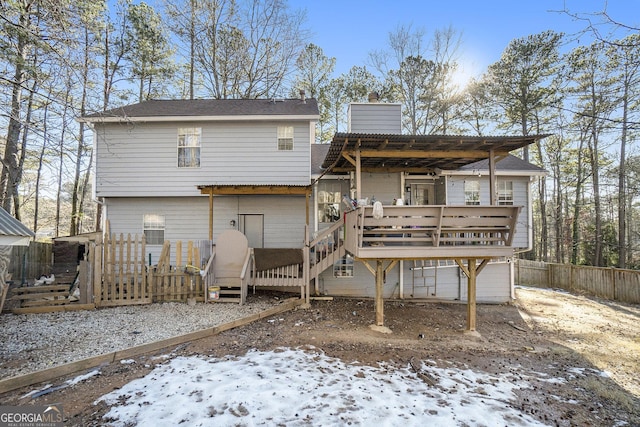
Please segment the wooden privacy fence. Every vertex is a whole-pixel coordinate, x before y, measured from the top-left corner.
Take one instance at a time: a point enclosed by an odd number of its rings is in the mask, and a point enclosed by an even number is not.
[[[7,273],[11,274],[11,278],[16,284],[25,283],[30,280],[38,279],[43,275],[47,275],[51,273],[51,267],[53,263],[53,245],[49,243],[31,241],[28,246],[13,246]]]
[[[145,236],[113,235],[99,236],[89,247],[89,260],[92,270],[94,303],[98,307],[116,306],[168,301],[187,301],[190,297],[200,301],[204,301],[204,287],[202,278],[199,273],[201,267],[200,249],[191,241],[187,242],[186,251],[181,241],[175,242],[173,254],[171,242],[165,241],[157,266],[144,264],[147,256]],[[172,265],[171,259],[175,260],[175,265]]]
[[[584,292],[596,296],[612,300],[629,303],[640,304],[640,271],[621,269],[571,265],[572,264],[559,264],[517,259],[515,265],[515,283],[521,285],[546,288],[561,288],[569,291]]]

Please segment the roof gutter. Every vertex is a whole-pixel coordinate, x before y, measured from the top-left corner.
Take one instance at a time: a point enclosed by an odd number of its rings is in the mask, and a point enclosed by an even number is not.
[[[314,115],[244,115],[239,116],[230,115],[226,116],[149,116],[145,117],[131,116],[124,117],[120,116],[96,117],[81,117],[77,119],[78,122],[89,123],[119,123],[142,122],[187,122],[210,121],[228,121],[241,122],[248,121],[300,120],[318,120],[320,116]]]

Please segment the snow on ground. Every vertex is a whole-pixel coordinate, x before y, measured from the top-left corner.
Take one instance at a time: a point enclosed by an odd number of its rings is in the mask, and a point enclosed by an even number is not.
[[[540,422],[514,408],[515,390],[528,388],[529,384],[506,372],[499,376],[454,368],[440,368],[424,363],[419,367],[420,376],[410,366],[400,369],[384,364],[374,367],[358,364],[346,364],[339,359],[328,357],[316,348],[296,349],[284,348],[268,352],[252,351],[241,357],[214,358],[208,357],[177,357],[157,367],[145,377],[131,382],[99,399],[112,407],[104,418],[106,425],[119,426],[142,425],[169,426],[183,425],[194,426],[248,426],[271,425],[302,426],[314,425],[333,426],[355,425],[398,426],[447,426],[476,425],[543,426]]]

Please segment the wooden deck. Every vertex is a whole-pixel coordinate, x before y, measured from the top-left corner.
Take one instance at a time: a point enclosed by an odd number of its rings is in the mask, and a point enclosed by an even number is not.
[[[512,241],[518,215],[521,208],[511,206],[383,206],[383,217],[374,218],[372,206],[363,206],[346,214],[345,229],[345,249],[359,259],[391,259],[400,260],[423,259],[488,259],[513,255]]]

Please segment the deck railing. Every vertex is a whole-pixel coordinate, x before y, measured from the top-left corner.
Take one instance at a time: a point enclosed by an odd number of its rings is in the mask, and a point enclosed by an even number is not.
[[[511,247],[518,215],[521,208],[514,206],[384,206],[381,214],[374,216],[373,206],[363,206],[346,214],[345,231],[345,248],[351,253],[360,257],[370,257],[372,248],[380,256],[384,251],[396,254],[390,258],[397,257],[399,247],[405,248],[406,256],[416,258],[428,257],[428,252],[415,252],[439,249],[440,256],[446,251],[453,254],[456,247],[462,253],[473,246],[475,253],[480,253],[479,248],[506,248]],[[413,255],[408,254],[409,250],[414,251]]]

